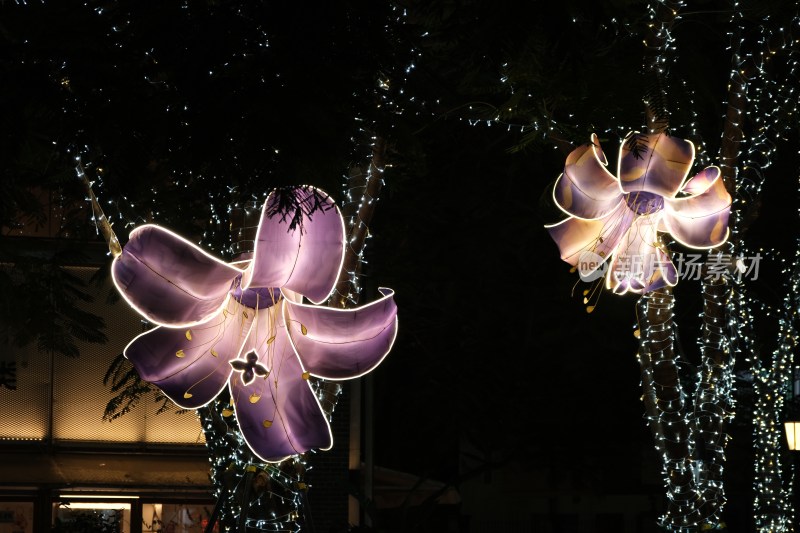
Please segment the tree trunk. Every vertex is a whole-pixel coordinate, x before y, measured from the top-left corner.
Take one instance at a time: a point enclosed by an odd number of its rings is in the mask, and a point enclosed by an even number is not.
[[[660,518],[665,527],[674,530],[698,526],[700,518],[696,473],[691,443],[691,427],[688,420],[683,389],[680,379],[677,355],[674,348],[675,328],[673,314],[674,294],[669,286],[644,294],[637,305],[640,324],[640,346],[638,356],[642,378],[643,399],[650,429],[661,458],[667,494],[667,512]],[[680,6],[679,2],[658,2],[652,12],[651,30],[645,38],[646,51],[644,71],[649,78],[648,88],[644,97],[648,134],[665,133],[669,124],[666,89],[666,54],[669,43],[668,35]]]
[[[306,485],[304,481],[305,469],[304,457],[300,456],[286,460],[279,464],[263,463],[253,454],[239,432],[231,405],[225,400],[219,398],[209,404],[197,409],[205,436],[211,467],[211,476],[217,501],[205,533],[210,533],[218,521],[221,531],[247,532],[248,521],[279,530],[295,530],[303,524],[306,531],[314,531],[307,516],[303,498]],[[240,259],[248,258],[254,250],[255,240],[261,213],[261,206],[254,202],[232,207],[230,216],[231,250],[234,257]]]
[[[348,229],[346,253],[337,284],[329,303],[330,307],[345,308],[357,305],[360,297],[360,290],[358,279],[362,265],[363,253],[369,233],[369,227],[377,201],[383,186],[383,176],[387,146],[385,139],[381,137],[376,137],[372,149],[371,159],[366,170],[356,166],[352,169],[347,184],[347,200],[342,210]]]
[[[230,415],[230,406],[218,400],[199,409],[208,448],[217,503],[206,531],[210,533],[217,520],[222,530],[246,532],[248,521],[261,520],[278,530],[296,530],[299,526],[305,531],[313,531],[313,521],[306,515],[305,494],[308,485],[304,482],[305,456],[299,456],[276,465],[258,462],[238,432],[235,421]],[[383,172],[386,143],[382,138],[377,138],[373,146],[372,158],[366,172],[354,172],[348,181],[349,199],[342,211],[348,226],[345,256],[336,286],[329,303],[332,307],[345,308],[357,305],[360,297],[358,282],[364,249],[369,232],[369,226],[383,183]],[[260,213],[254,206],[245,206],[231,211],[232,249],[237,256],[244,256],[251,252]],[[320,403],[330,421],[342,388],[338,381],[312,380]]]
[[[674,296],[670,288],[664,288],[647,293],[639,301],[641,339],[639,357],[642,374],[643,397],[651,430],[661,457],[667,492],[668,508],[661,521],[669,528],[676,529],[697,525],[699,519],[698,500],[692,451],[689,445],[690,428],[687,420],[683,389],[680,383],[677,356],[674,349],[675,325],[673,319]]]
[[[725,450],[729,438],[726,432],[726,420],[733,417],[733,371],[734,359],[728,327],[730,315],[731,281],[729,272],[709,277],[707,259],[702,275],[703,316],[700,345],[701,353],[700,370],[694,398],[693,433],[698,450],[697,457],[699,464],[703,520],[718,524],[725,501],[723,472],[725,460]],[[728,102],[719,156],[722,179],[731,197],[735,197],[739,154],[744,136],[741,125],[746,104],[747,80],[739,55],[739,44],[734,45],[732,51],[732,77],[728,92]],[[708,258],[718,256],[727,259],[727,264],[732,264],[736,245],[732,240],[738,237],[738,229],[733,211],[728,225],[733,229],[731,239],[722,245],[709,251]],[[740,43],[740,39],[733,37],[732,41]]]

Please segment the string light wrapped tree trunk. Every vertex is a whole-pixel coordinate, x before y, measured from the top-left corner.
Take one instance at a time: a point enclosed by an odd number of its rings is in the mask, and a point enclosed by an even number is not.
[[[793,352],[796,346],[798,285],[797,280],[798,242],[795,238],[793,259],[777,273],[782,279],[783,299],[771,305],[755,294],[742,281],[741,274],[759,263],[751,250],[749,265],[738,261],[732,279],[733,305],[729,312],[735,318],[736,336],[751,372],[754,401],[752,420],[754,463],[754,487],[753,514],[757,532],[792,532],[795,514],[791,484],[794,474],[786,470],[786,443],[783,431],[786,401],[792,385]],[[754,39],[733,39],[730,92],[729,97],[733,103],[729,109],[723,148],[730,147],[723,155],[738,183],[748,194],[742,198],[742,213],[736,221],[735,257],[746,257],[745,234],[756,217],[767,169],[772,165],[777,144],[790,131],[797,132],[796,114],[798,102],[791,83],[797,79],[798,63],[794,57],[800,44],[800,14],[795,3],[793,16],[776,26],[761,26]],[[736,24],[736,37],[743,33],[743,16],[738,13],[732,22]],[[765,335],[757,323],[765,320],[773,325]],[[753,128],[747,138],[743,131],[743,124]],[[749,42],[751,48],[743,51],[740,42]],[[775,334],[774,339],[764,338]]]
[[[667,509],[661,520],[668,529],[675,530],[697,526],[710,515],[702,513],[695,472],[692,428],[687,413],[686,397],[680,380],[679,363],[674,343],[676,331],[673,312],[675,297],[671,287],[666,286],[644,294],[638,302],[640,344],[637,356],[641,370],[644,405],[657,450],[661,456],[667,496]],[[651,9],[650,31],[645,37],[646,53],[644,73],[651,80],[645,99],[648,132],[652,134],[666,133],[669,125],[669,115],[667,107],[665,54],[670,38],[670,32],[682,3],[678,1],[656,2]],[[664,246],[659,235],[659,248]]]
[[[690,531],[702,526],[718,527],[724,500],[721,480],[725,445],[724,423],[729,412],[730,389],[723,386],[727,373],[728,337],[720,333],[725,320],[725,286],[705,290],[705,321],[701,367],[706,370],[699,379],[694,398],[687,396],[681,378],[681,355],[676,348],[677,326],[674,319],[675,295],[672,288],[679,279],[662,236],[665,231],[687,246],[715,250],[727,240],[731,196],[718,167],[708,167],[690,179],[688,174],[694,161],[693,143],[668,136],[670,120],[667,102],[667,69],[666,52],[671,39],[670,31],[683,3],[666,1],[653,4],[645,42],[646,48],[644,74],[648,82],[644,98],[647,134],[631,133],[625,138],[618,163],[619,175],[613,179],[597,165],[606,161],[593,138],[595,161],[584,156],[589,150],[576,150],[568,157],[563,176],[556,184],[554,199],[572,217],[548,228],[561,250],[563,259],[574,262],[579,253],[591,252],[607,263],[606,286],[621,295],[629,291],[642,293],[637,305],[639,348],[637,355],[640,367],[643,403],[664,476],[668,504],[660,523],[670,531]],[[624,264],[633,259],[658,264],[635,272]],[[592,180],[596,189],[588,190],[586,179]],[[622,197],[629,210],[616,203]]]
[[[725,269],[711,274],[708,268],[712,258],[734,258],[739,233],[735,210],[729,224],[733,235],[724,244],[709,251],[701,272],[701,287],[703,302],[700,347],[700,367],[694,397],[694,411],[692,419],[698,451],[700,494],[707,515],[715,517],[712,523],[719,523],[721,512],[725,504],[724,479],[725,449],[729,440],[725,423],[733,419],[734,405],[733,368],[735,363],[734,334],[731,327],[733,300],[731,271]],[[736,193],[738,158],[744,136],[742,128],[742,112],[745,105],[746,79],[750,74],[741,69],[739,54],[740,39],[734,36],[731,49],[732,79],[728,89],[727,105],[719,154],[721,176],[726,189],[733,198]]]

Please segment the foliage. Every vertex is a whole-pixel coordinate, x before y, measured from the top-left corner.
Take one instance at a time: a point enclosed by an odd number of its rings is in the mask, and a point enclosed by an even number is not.
[[[75,341],[103,344],[108,340],[103,331],[104,319],[84,309],[81,304],[93,301],[87,282],[64,267],[75,262],[75,255],[67,252],[58,252],[51,257],[45,258],[3,255],[13,266],[0,274],[0,286],[6,296],[0,311],[0,342],[19,347],[34,343],[40,351],[62,354],[71,357],[79,356],[79,348]]]
[[[122,511],[94,510],[69,510],[69,519],[56,518],[55,524],[51,530],[54,533],[120,533],[122,530]]]

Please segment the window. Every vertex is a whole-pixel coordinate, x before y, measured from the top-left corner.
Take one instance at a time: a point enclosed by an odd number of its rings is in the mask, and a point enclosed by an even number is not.
[[[33,529],[33,522],[34,506],[33,502],[13,502],[5,501],[0,503],[0,533],[32,533]]]
[[[212,509],[207,506],[199,504],[157,503],[142,503],[142,533],[203,533],[208,523]],[[218,523],[214,528],[214,532],[218,531]]]
[[[53,533],[76,533],[86,531],[94,531],[100,533],[131,533],[131,501],[114,501],[110,502],[92,501],[74,501],[70,500],[52,504],[54,508],[53,517]]]

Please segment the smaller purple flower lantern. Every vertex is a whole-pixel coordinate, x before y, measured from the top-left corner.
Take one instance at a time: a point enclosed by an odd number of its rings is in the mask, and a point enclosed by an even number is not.
[[[333,445],[329,424],[309,382],[311,376],[332,380],[356,378],[374,369],[389,352],[397,333],[397,310],[391,289],[380,288],[381,298],[355,309],[339,309],[316,305],[326,301],[335,286],[344,257],[345,233],[342,216],[328,195],[309,186],[294,190],[301,204],[313,195],[325,197],[322,208],[311,215],[303,215],[303,223],[294,229],[279,216],[268,216],[277,201],[275,194],[268,196],[261,214],[252,258],[232,264],[219,260],[181,237],[155,224],[136,227],[111,269],[116,288],[135,310],[159,326],[138,336],[123,351],[145,381],[155,384],[180,407],[194,409],[208,404],[228,385],[240,431],[251,450],[264,461],[276,462],[314,448],[328,449]]]
[[[569,216],[565,220],[545,227],[558,246],[563,260],[585,272],[588,267],[596,279],[605,274],[606,287],[618,294],[629,292],[640,294],[677,283],[679,274],[659,240],[658,233],[669,233],[676,241],[690,248],[707,249],[721,245],[727,240],[731,198],[724,185],[718,166],[709,166],[691,178],[686,180],[694,160],[694,147],[691,142],[664,134],[639,134],[633,131],[620,146],[617,176],[608,172],[606,159],[596,135],[592,135],[591,142],[572,151],[567,158],[564,171],[554,186],[553,197],[557,206]]]

